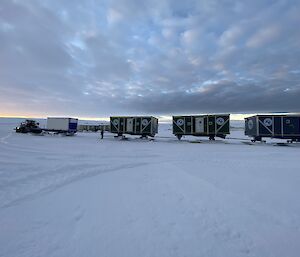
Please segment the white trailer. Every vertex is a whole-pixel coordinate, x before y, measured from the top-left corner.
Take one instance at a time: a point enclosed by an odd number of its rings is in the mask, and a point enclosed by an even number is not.
[[[60,133],[68,133],[73,134],[77,132],[77,129],[78,119],[72,118],[62,118],[48,117],[47,120],[47,127],[46,131]]]

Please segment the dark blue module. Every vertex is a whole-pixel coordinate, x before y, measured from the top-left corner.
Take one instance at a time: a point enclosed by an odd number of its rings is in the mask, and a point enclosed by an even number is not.
[[[245,135],[253,137],[253,141],[261,141],[263,137],[267,137],[283,139],[288,139],[292,141],[300,141],[300,115],[256,115],[251,117],[245,118]]]
[[[70,118],[69,119],[69,132],[73,133],[71,132],[76,133],[77,131],[78,119]]]

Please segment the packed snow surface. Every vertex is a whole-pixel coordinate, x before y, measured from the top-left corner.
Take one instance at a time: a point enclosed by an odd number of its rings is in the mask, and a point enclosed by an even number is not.
[[[183,256],[232,257],[254,256],[261,257],[298,257],[300,253],[300,175],[299,160],[300,148],[298,144],[291,146],[274,146],[271,139],[267,144],[247,145],[237,138],[245,139],[242,129],[233,130],[228,140],[221,139],[211,143],[205,139],[186,137],[180,142],[173,135],[169,124],[161,125],[158,137],[153,141],[143,140],[131,137],[127,140],[120,140],[107,133],[102,141],[98,133],[79,133],[73,137],[47,135],[41,136],[14,133],[13,128],[20,120],[0,119],[0,256],[11,257],[40,257],[44,256],[63,257],[101,256],[108,257],[154,257]]]

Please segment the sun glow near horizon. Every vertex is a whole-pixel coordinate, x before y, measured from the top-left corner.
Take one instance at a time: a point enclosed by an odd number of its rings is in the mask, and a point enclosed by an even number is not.
[[[109,121],[110,117],[111,116],[101,117],[89,117],[85,116],[65,115],[20,115],[14,114],[16,115],[6,114],[0,114],[0,118],[12,118],[31,119],[47,119],[47,117],[72,117],[77,118],[80,120],[100,121],[99,120],[105,121]],[[230,114],[230,119],[233,120],[243,120],[247,117],[254,115],[255,114]],[[152,116],[156,116],[159,118],[160,122],[171,122],[172,120],[172,116],[170,115],[154,115]],[[131,114],[126,115],[130,117]]]

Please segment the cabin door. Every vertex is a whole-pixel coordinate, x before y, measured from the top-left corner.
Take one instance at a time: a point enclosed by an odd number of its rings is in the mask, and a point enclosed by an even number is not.
[[[133,120],[135,119],[131,118],[128,118],[127,121],[127,127],[126,128],[127,132],[133,132]]]
[[[204,118],[202,117],[198,117],[196,118],[195,119],[195,132],[198,133],[204,133]]]

